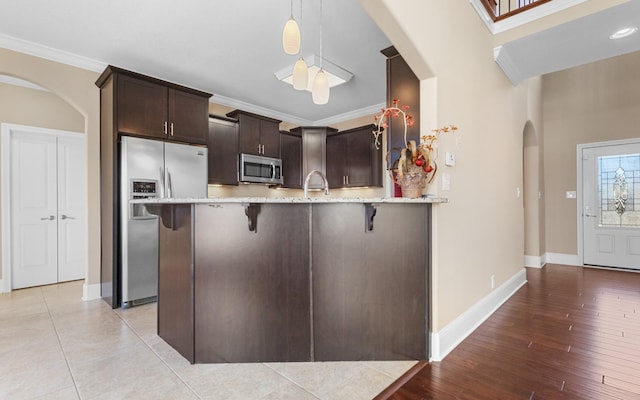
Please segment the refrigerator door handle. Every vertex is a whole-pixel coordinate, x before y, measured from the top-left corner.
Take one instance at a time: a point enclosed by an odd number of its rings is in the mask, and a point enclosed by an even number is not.
[[[162,167],[159,168],[160,176],[160,197],[162,198],[166,197],[165,194],[165,175],[164,168]]]
[[[171,178],[171,174],[168,168],[166,168],[167,184],[167,197],[169,198],[173,198],[173,191]]]

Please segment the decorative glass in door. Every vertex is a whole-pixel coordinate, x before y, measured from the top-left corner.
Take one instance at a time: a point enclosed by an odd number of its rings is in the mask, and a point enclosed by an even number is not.
[[[640,154],[627,154],[611,156],[600,156],[597,161],[598,169],[598,194],[600,211],[599,216],[599,226],[605,227],[635,228],[640,227]]]

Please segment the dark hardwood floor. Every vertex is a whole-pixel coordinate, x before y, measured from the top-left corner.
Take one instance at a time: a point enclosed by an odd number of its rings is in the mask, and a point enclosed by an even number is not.
[[[566,399],[640,399],[640,273],[556,265],[548,265],[541,269],[527,269],[527,283],[441,362],[420,364],[380,395],[377,399]]]

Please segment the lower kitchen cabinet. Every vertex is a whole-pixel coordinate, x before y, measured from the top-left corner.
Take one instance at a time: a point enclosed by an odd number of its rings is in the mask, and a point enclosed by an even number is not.
[[[158,335],[192,363],[275,362],[301,361],[419,360],[429,359],[428,294],[429,280],[430,205],[426,203],[377,204],[346,202],[316,203],[277,202],[249,203],[240,200],[236,202],[213,202],[203,204],[173,203],[149,206],[150,212],[161,216],[160,234],[158,314]]]
[[[194,305],[195,309],[194,332],[195,362],[251,362],[310,361],[309,346],[310,338],[309,256],[309,239],[308,204],[257,204],[245,205],[236,203],[199,206],[195,207]],[[253,232],[249,229],[247,213],[256,215]]]
[[[313,245],[312,249],[313,271],[312,287],[313,299],[313,344],[315,361],[373,360],[427,359],[427,304],[428,252],[426,244],[428,239],[428,208],[420,204],[377,204],[372,231],[365,231],[363,224],[365,205],[354,203],[333,204],[318,204],[313,206],[312,225]],[[399,240],[398,232],[403,232]]]
[[[373,186],[382,186],[382,158],[381,149],[376,149],[372,132],[376,127],[372,124],[340,132],[327,137],[327,177],[331,188],[339,188]]]
[[[208,183],[222,185],[238,185],[238,130],[237,121],[224,117],[217,117],[210,116],[209,121],[209,127],[207,140],[208,152]]]

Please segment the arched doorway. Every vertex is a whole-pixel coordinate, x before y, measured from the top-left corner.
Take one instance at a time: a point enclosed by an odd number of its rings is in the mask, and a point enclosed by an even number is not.
[[[523,130],[523,170],[524,192],[523,198],[524,204],[524,237],[525,241],[524,252],[525,266],[530,267],[541,267],[545,264],[544,255],[544,231],[543,227],[544,215],[542,196],[542,185],[543,173],[542,168],[540,136],[530,121],[527,121]]]
[[[18,202],[15,198],[11,202],[12,194],[17,194],[17,189],[11,189],[12,175],[18,172],[17,164],[11,169],[11,160],[16,161],[18,155],[12,155],[12,137],[19,142],[26,145],[22,139],[26,137],[25,131],[32,131],[30,138],[39,137],[50,143],[46,145],[50,149],[53,142],[55,150],[56,159],[47,161],[52,165],[57,165],[57,144],[60,137],[65,136],[60,141],[61,157],[68,157],[70,153],[68,145],[71,141],[75,144],[72,158],[81,157],[82,166],[86,166],[85,117],[64,99],[40,86],[25,80],[6,75],[0,75],[0,123],[2,127],[2,216],[0,220],[2,224],[2,267],[0,271],[1,291],[9,291],[13,288],[23,286],[22,284],[15,285],[11,278],[12,258],[12,234],[11,217],[16,210],[11,207]],[[67,280],[71,276],[75,279],[85,279],[87,264],[86,257],[87,251],[86,228],[86,207],[85,206],[75,220],[66,211],[64,221],[57,221],[57,212],[54,220],[47,220],[52,225],[64,227],[83,221],[79,231],[85,232],[82,236],[81,243],[72,243],[84,256],[81,266],[75,265],[76,271],[70,275],[63,272],[62,279]],[[85,204],[87,196],[84,182],[82,182],[81,202]],[[72,240],[79,237],[63,230],[64,236]],[[83,133],[72,140],[70,131]],[[24,254],[45,254],[30,249]],[[14,178],[14,186],[23,182]],[[37,148],[44,149],[46,144],[40,143]],[[55,204],[64,202],[56,198]],[[63,258],[69,254],[63,252]],[[36,142],[29,140],[30,145]],[[53,240],[57,243],[57,235]],[[14,222],[18,220],[14,215]],[[34,192],[33,198],[37,198]],[[31,238],[26,242],[32,242]]]

